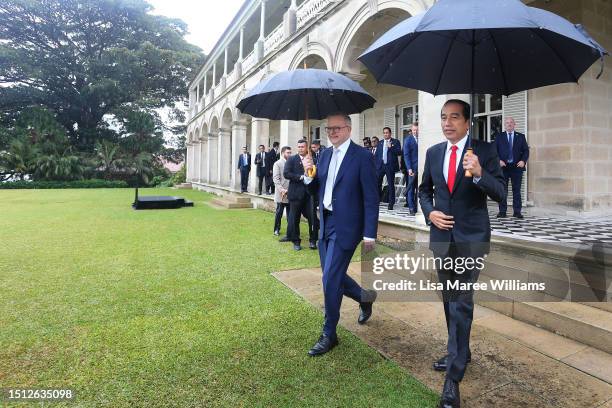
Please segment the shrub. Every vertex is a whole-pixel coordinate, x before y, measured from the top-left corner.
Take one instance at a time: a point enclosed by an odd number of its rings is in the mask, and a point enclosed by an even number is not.
[[[88,179],[90,180],[62,181],[34,181],[30,182],[26,181],[19,181],[0,183],[0,189],[59,189],[82,188],[126,188],[129,186],[125,181],[117,180]]]

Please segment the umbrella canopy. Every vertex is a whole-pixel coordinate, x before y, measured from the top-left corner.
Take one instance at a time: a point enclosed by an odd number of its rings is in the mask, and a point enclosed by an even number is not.
[[[579,77],[598,59],[602,59],[607,52],[578,25],[574,25],[560,16],[541,9],[526,6],[519,0],[439,0],[427,11],[407,19],[395,26],[376,41],[358,58],[373,74],[377,81],[426,91],[435,95],[459,93],[484,93],[509,95],[520,91],[553,84],[578,81]]]
[[[359,113],[367,109],[372,108],[376,100],[365,91],[359,84],[343,75],[331,71],[316,69],[296,69],[298,70],[279,72],[255,86],[236,106],[243,113],[256,117],[274,120],[292,120],[325,119],[330,113],[342,112],[346,114]]]

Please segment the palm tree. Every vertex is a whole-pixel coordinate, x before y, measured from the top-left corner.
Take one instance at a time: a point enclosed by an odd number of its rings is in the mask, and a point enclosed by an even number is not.
[[[105,175],[105,178],[109,179],[113,170],[115,170],[120,161],[119,154],[119,145],[109,141],[105,139],[102,143],[98,142],[95,147],[96,155],[98,163]]]
[[[19,139],[13,139],[10,144],[8,151],[0,152],[0,170],[4,175],[5,179],[12,176],[23,180],[26,176],[31,175],[36,171],[36,159],[40,151],[32,144]]]

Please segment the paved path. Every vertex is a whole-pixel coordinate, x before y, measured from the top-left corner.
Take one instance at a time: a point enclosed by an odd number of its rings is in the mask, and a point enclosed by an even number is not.
[[[510,318],[476,304],[472,338],[473,360],[461,385],[462,407],[490,408],[543,407],[591,408],[612,408],[612,356],[582,344]],[[442,307],[439,303],[416,302],[408,303],[379,302],[375,305],[373,318],[363,327],[356,323],[358,308],[355,302],[344,300],[340,324],[385,356],[395,361],[409,373],[436,392],[442,389],[444,374],[431,370],[431,363],[445,353],[446,332]],[[321,272],[319,268],[276,272],[272,274],[289,288],[319,309],[323,310],[323,298],[321,286]],[[359,280],[359,264],[353,263],[349,272],[355,279]],[[314,340],[318,333],[313,333]]]

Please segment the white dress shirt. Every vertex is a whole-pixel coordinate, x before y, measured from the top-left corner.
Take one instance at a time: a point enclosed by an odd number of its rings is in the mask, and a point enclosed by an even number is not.
[[[351,143],[351,139],[349,138],[337,148],[333,146],[332,156],[328,170],[324,194],[322,204],[325,210],[333,211],[332,199],[333,195],[333,189],[338,172],[342,162]],[[304,177],[304,183],[309,184],[313,179],[309,177]],[[375,241],[375,238],[367,237],[363,237],[364,241]],[[337,155],[336,159],[335,170],[333,167],[334,155]]]
[[[457,174],[463,170],[462,160],[461,160],[463,152],[469,136],[467,133],[464,137],[455,144],[458,148],[456,153],[457,155]],[[452,151],[451,149],[453,145],[450,141],[447,141],[447,144],[444,159],[443,166],[443,170],[444,178],[448,184],[448,172],[450,157]],[[474,177],[472,182],[477,183],[480,179],[480,177]]]

